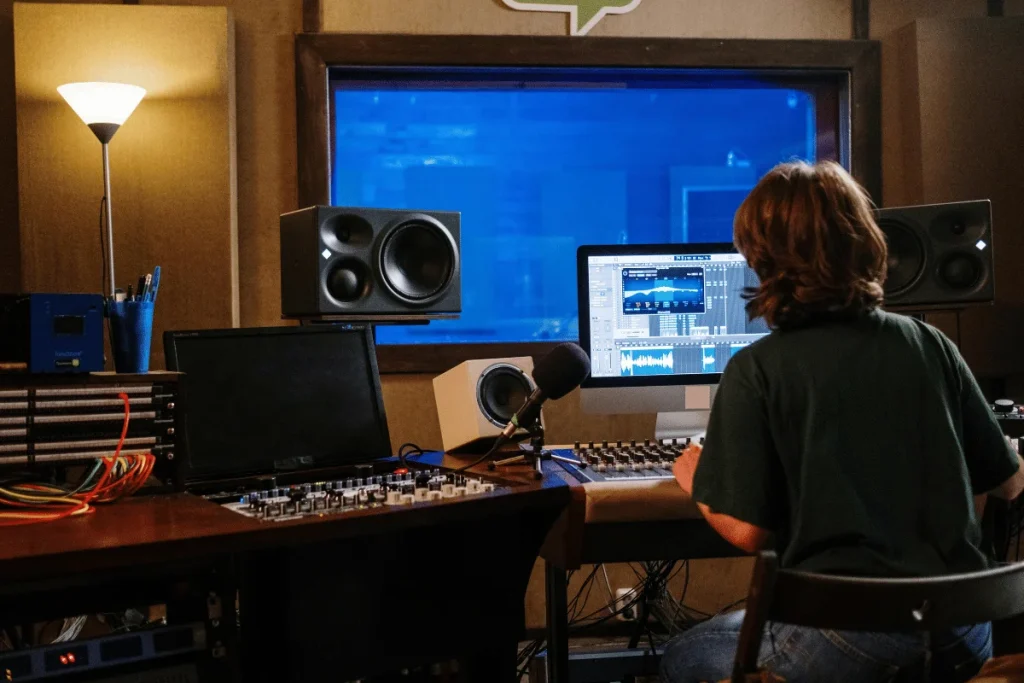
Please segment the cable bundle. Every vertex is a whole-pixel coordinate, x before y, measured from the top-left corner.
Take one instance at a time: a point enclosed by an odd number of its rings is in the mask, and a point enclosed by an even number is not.
[[[124,403],[124,419],[120,438],[113,456],[98,459],[82,482],[74,489],[44,483],[26,482],[0,482],[0,527],[12,526],[53,521],[74,515],[87,514],[93,512],[92,504],[111,502],[135,492],[145,484],[155,464],[155,457],[149,453],[138,455],[122,456],[121,452],[126,438],[130,421],[130,404],[128,395],[120,392],[119,397]]]

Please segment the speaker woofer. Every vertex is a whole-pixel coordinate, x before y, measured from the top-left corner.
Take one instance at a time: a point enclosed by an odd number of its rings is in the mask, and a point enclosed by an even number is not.
[[[425,215],[404,222],[389,231],[380,251],[380,272],[384,283],[394,296],[407,303],[417,305],[428,305],[443,296],[451,284],[453,274],[458,270],[458,248],[452,235],[444,226]]]
[[[326,274],[325,288],[328,294],[340,304],[352,304],[361,300],[369,294],[371,287],[371,277],[370,270],[364,262],[354,259],[347,258],[340,259],[330,266]]]
[[[489,422],[498,427],[505,427],[533,391],[535,385],[524,371],[515,365],[502,363],[493,365],[482,372],[477,383],[477,403],[482,413]]]
[[[878,223],[885,236],[887,244],[887,274],[884,288],[886,296],[898,296],[913,288],[920,278],[924,270],[927,258],[926,247],[914,229],[900,221],[890,220],[882,220]]]

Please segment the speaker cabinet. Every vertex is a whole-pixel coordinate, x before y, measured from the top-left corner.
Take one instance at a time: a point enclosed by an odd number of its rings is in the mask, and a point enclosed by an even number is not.
[[[460,239],[460,213],[316,206],[281,215],[280,221],[282,313],[286,319],[335,315],[369,318],[442,316],[461,312]]]
[[[958,307],[968,304],[991,303],[994,299],[993,247],[991,205],[988,200],[973,201],[883,209],[876,211],[876,219],[886,238],[888,246],[887,278],[885,284],[885,299],[887,307],[906,309],[917,307],[927,308]]]
[[[447,372],[434,378],[433,384],[444,448],[446,452],[485,452],[536,387],[531,377],[534,361],[529,357],[466,361]]]

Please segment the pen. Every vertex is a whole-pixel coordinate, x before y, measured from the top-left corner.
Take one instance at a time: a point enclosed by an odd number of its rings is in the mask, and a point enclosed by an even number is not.
[[[149,293],[149,301],[155,302],[158,292],[161,273],[161,266],[156,266],[153,273],[151,289]]]

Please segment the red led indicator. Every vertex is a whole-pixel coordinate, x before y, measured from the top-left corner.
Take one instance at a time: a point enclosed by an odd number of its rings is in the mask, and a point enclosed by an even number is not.
[[[74,664],[76,660],[74,654],[70,652],[67,655],[67,659],[69,663]]]
[[[65,655],[60,655],[59,660],[63,665],[67,665],[69,661],[67,656]]]
[[[403,475],[409,472],[410,471],[406,468],[401,468],[394,470],[394,474],[399,475]]]

